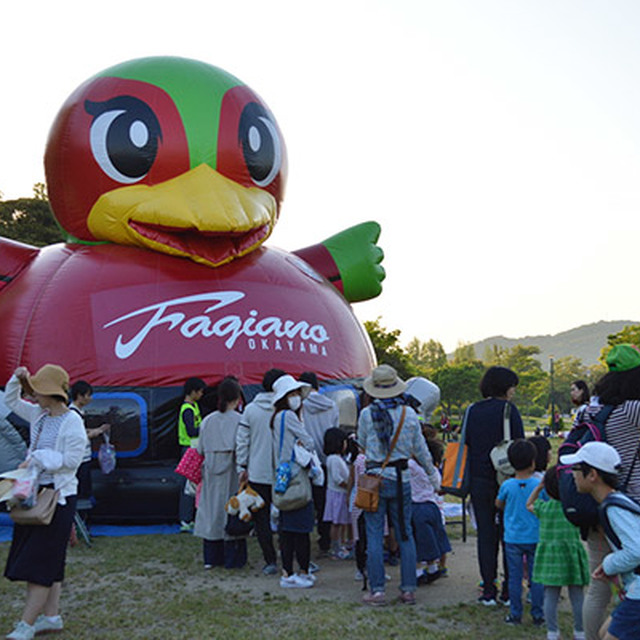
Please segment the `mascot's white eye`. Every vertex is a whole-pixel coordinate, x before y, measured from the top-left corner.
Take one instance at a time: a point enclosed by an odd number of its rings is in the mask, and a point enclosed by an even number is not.
[[[239,141],[242,147],[245,163],[252,180],[257,186],[266,187],[274,180],[280,171],[282,163],[282,145],[278,131],[272,119],[263,107],[256,103],[249,103],[244,109],[240,119],[239,132]]]
[[[103,103],[86,101],[85,106],[86,111],[95,116],[90,129],[90,144],[94,158],[106,175],[115,181],[124,184],[133,184],[143,179],[152,167],[158,151],[158,143],[161,138],[160,128],[156,116],[144,102],[130,96],[122,96]]]

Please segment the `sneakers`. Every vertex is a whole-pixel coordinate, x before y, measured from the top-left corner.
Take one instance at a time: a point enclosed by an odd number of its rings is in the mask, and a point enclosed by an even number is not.
[[[319,571],[320,571],[320,566],[315,563],[316,562],[310,561],[309,564],[309,573],[315,573]]]
[[[287,577],[283,576],[280,579],[280,588],[310,588],[314,586],[314,582],[310,580],[304,575],[299,575],[295,573]]]
[[[354,575],[354,580],[357,581],[361,581],[364,579],[364,575],[363,574],[360,570],[356,569]]]
[[[24,621],[22,619],[16,626],[12,632],[6,636],[6,640],[32,640],[35,636],[36,631],[34,625],[30,625]]]
[[[314,585],[315,585],[317,579],[316,575],[315,575],[309,571],[308,573],[302,573],[298,576],[309,581]]]
[[[401,604],[412,605],[416,605],[416,597],[414,592],[404,591],[399,597],[399,601]]]
[[[35,634],[62,631],[63,629],[63,621],[60,615],[48,617],[48,616],[40,615],[34,623]]]
[[[276,575],[278,571],[277,566],[276,564],[272,563],[265,565],[262,570],[262,573],[267,576],[274,575]]]
[[[521,623],[521,619],[516,617],[510,614],[505,617],[504,623],[510,625],[520,625]]]
[[[204,569],[207,570],[211,570],[213,567],[213,565],[211,564],[204,564]]]
[[[484,595],[479,597],[477,601],[484,606],[496,606],[496,601],[494,597]]]
[[[367,594],[363,597],[363,603],[372,606],[386,606],[386,597],[384,592],[375,592]]]
[[[545,624],[545,619],[542,617],[533,617],[533,625],[536,627],[543,627]]]
[[[508,596],[504,594],[500,594],[497,599],[498,603],[506,607],[510,607],[510,600]]]
[[[343,547],[331,551],[330,556],[331,560],[343,560],[352,559],[354,555],[350,551]]]
[[[189,533],[193,532],[194,527],[194,523],[192,522],[181,521],[180,524],[180,533]]]
[[[438,569],[438,571],[430,573],[423,571],[417,577],[417,583],[420,585],[425,585],[433,583],[436,580],[441,577],[441,573]]]

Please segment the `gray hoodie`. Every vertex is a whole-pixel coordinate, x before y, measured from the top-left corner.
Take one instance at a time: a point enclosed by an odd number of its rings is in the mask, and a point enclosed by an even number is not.
[[[326,464],[326,457],[324,453],[324,434],[330,428],[339,427],[339,411],[335,402],[327,396],[313,390],[304,400],[302,406],[302,417],[305,428],[311,436],[313,440],[315,449],[319,457],[322,464]]]
[[[272,485],[274,473],[272,449],[272,435],[270,423],[273,412],[272,392],[261,392],[247,405],[239,423],[236,436],[236,465],[238,473],[248,469],[249,482]]]

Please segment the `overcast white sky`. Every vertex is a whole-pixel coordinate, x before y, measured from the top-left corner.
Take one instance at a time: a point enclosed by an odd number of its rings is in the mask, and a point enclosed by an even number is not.
[[[361,320],[379,317],[388,329],[402,329],[402,341],[437,339],[450,351],[461,341],[473,341],[499,334],[516,337],[557,332],[598,320],[640,320],[640,179],[640,5],[634,0],[360,0],[330,0],[315,4],[285,0],[228,2],[186,0],[180,3],[113,1],[90,10],[86,2],[7,2],[1,7],[0,74],[2,101],[0,124],[0,190],[6,199],[31,195],[33,183],[44,180],[42,160],[48,130],[62,102],[80,83],[104,68],[137,56],[176,55],[204,60],[239,76],[267,101],[283,132],[289,152],[289,182],[280,221],[268,244],[292,250],[315,242],[369,218],[381,222],[387,277],[381,297],[354,307]]]

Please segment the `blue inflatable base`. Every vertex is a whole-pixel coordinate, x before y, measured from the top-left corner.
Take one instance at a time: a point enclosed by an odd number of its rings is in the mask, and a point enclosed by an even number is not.
[[[138,535],[155,535],[178,534],[180,529],[178,524],[135,525],[107,525],[93,524],[89,526],[91,537],[118,537]],[[12,536],[13,524],[10,517],[7,513],[0,513],[0,542],[6,542],[10,541]]]

